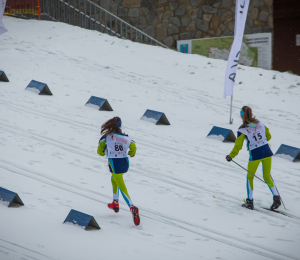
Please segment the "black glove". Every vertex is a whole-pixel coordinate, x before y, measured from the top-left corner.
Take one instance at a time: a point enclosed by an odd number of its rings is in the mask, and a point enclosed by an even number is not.
[[[226,159],[228,162],[232,161],[232,158],[228,155],[227,154]]]

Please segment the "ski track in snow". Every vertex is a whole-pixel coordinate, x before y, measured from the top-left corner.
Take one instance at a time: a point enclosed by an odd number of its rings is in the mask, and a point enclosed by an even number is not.
[[[64,118],[60,116],[54,116],[45,112],[34,111],[30,108],[22,105],[22,109],[23,111],[33,115],[37,115],[44,119],[46,117],[52,120],[56,121],[72,126],[76,125],[81,128],[94,132],[98,130],[98,127],[86,126],[86,124],[73,120],[68,119],[70,118]],[[184,158],[190,160],[197,160],[202,163],[205,162],[205,164],[212,166],[217,168],[215,164],[210,163],[211,157],[203,156],[199,157],[192,154],[186,154],[187,156],[183,155],[177,152],[176,155]],[[144,144],[148,146],[158,146],[160,150],[164,150],[168,152],[173,151],[174,154],[175,148],[165,145],[163,146],[154,142],[149,143],[144,141],[143,139],[135,138],[139,143]],[[230,170],[229,174],[234,171],[236,172],[240,172],[240,170],[234,169],[232,167],[224,165],[225,164],[221,162],[216,161],[214,162],[224,169]],[[14,107],[16,112],[17,112],[20,106],[13,103],[14,102],[7,103],[9,102],[0,102],[0,103],[4,104],[8,107]],[[216,154],[222,155],[224,154],[212,149],[208,149],[211,147],[207,146],[205,151],[215,155]],[[65,144],[55,140],[51,140],[65,145],[70,146],[69,144]],[[299,187],[289,183],[290,186]],[[197,145],[192,149],[197,150]],[[35,134],[37,136],[43,138],[42,136]],[[19,128],[20,131],[26,131],[24,130]],[[12,126],[7,125],[8,128]],[[160,136],[154,136],[157,138]],[[126,127],[129,129],[134,130],[130,128]],[[299,175],[294,175],[299,177]],[[173,142],[175,141],[169,140]],[[16,126],[13,127],[16,128]]]
[[[211,230],[202,226],[197,225],[184,221],[167,216],[157,212],[152,211],[143,207],[139,207],[142,211],[148,214],[141,214],[142,218],[149,218],[155,221],[161,222],[165,224],[173,226],[212,240],[234,247],[271,259],[277,260],[290,259],[298,260],[293,257],[268,248],[262,247],[260,245],[251,243],[243,239],[234,237],[227,234],[223,234],[214,230]],[[56,180],[52,178],[47,177],[40,173],[36,173],[20,167],[15,164],[4,161],[0,159],[1,162],[6,164],[4,165],[0,165],[1,168],[16,174],[22,175],[35,180],[65,191],[67,191],[86,198],[91,199],[104,204],[108,204],[105,201],[97,199],[85,194],[82,194],[82,192],[92,193],[95,195],[99,195],[105,198],[110,198],[110,196],[105,195],[98,192],[88,190],[78,186],[68,184],[60,180]],[[202,231],[194,231],[195,227],[196,228]],[[150,218],[148,213],[152,215]],[[123,210],[125,208],[119,207]],[[280,255],[279,257],[276,255]],[[5,241],[1,239],[0,240]]]
[[[10,133],[14,133],[19,136],[23,136],[27,138],[44,142],[53,145],[54,147],[62,149],[68,152],[74,153],[92,160],[99,161],[99,157],[93,153],[84,150],[78,147],[39,135],[40,134],[33,134],[29,132],[14,126],[2,124],[1,129]],[[192,188],[197,188],[193,191],[198,192],[206,191],[212,194],[217,194],[220,199],[225,195],[227,199],[222,201],[227,201],[229,197],[232,204],[240,203],[240,200],[229,194],[220,193],[216,191],[210,190],[203,186],[199,186],[192,183],[189,183],[182,179],[176,179],[175,177],[171,177],[171,182],[169,175],[168,177],[163,174],[157,174],[153,172],[137,169],[133,169],[130,171],[137,171],[145,177],[154,179],[162,182],[167,183],[189,190]],[[50,115],[46,115],[49,119],[58,121],[66,124],[73,125],[77,123],[79,127],[83,127],[90,131],[95,131],[96,129],[92,127],[88,127],[75,121],[70,121],[70,120],[58,117],[54,117]],[[174,150],[172,147],[163,146],[156,144],[152,144],[147,142],[139,141],[139,143],[149,146],[159,146],[161,150],[169,151]],[[204,160],[192,155],[187,156],[182,156],[189,161],[190,157],[194,157],[202,163],[206,162],[205,163],[218,169],[216,165],[207,163],[208,157],[204,158]],[[41,116],[45,113],[26,111],[26,112],[37,115]],[[298,186],[282,182],[278,183],[297,188]],[[293,189],[287,188],[291,191],[297,192],[297,189]],[[240,171],[238,170],[233,170],[229,167],[227,167],[228,170],[233,171]],[[262,211],[258,211],[263,214],[270,215]],[[183,155],[177,154],[178,157]],[[184,183],[186,186],[181,185]]]
[[[87,158],[99,161],[99,156],[92,153],[88,151],[85,151],[81,148],[49,138],[50,137],[44,137],[38,134],[33,134],[29,132],[14,126],[2,124],[0,127],[1,130],[11,133],[14,133],[19,136],[23,136],[31,139],[44,142],[64,150],[68,152],[74,153]],[[216,168],[218,171],[218,167],[216,165],[206,162],[211,158],[207,157],[197,157],[193,155],[183,156],[181,154],[173,152],[173,155],[184,158],[188,160],[193,160],[193,162],[196,158],[199,162],[204,163],[211,166]],[[174,150],[173,148],[169,148],[165,146],[163,148],[162,146],[141,141],[141,144],[147,145],[148,147],[152,145],[153,146],[159,146],[160,150],[164,150],[168,152]],[[298,192],[297,185],[292,185],[294,184],[286,183],[281,181],[277,183],[279,183],[288,186],[290,191]],[[239,170],[234,170],[230,167],[226,167],[222,166],[222,168],[227,170],[239,172]],[[71,124],[70,122],[62,121],[65,123]],[[177,180],[180,182],[186,182],[183,180]],[[204,186],[200,188],[205,190]],[[155,174],[153,171],[151,174]],[[163,175],[162,173],[158,175]],[[289,187],[294,187],[294,189]],[[194,157],[194,159],[190,159]],[[135,170],[137,169],[133,169],[133,171]],[[141,171],[142,170],[136,170]],[[232,173],[227,173],[230,174]],[[230,195],[225,195],[228,196]]]
[[[2,124],[0,127],[0,129],[10,133],[15,133],[16,135],[26,137],[30,139],[44,142],[54,146],[54,147],[59,148],[71,153],[77,154],[91,160],[99,161],[99,156],[74,146],[58,141],[48,138],[42,136],[37,134],[33,134],[15,127],[10,126]],[[175,177],[171,177],[171,182],[170,177],[163,174],[157,174],[153,172],[137,169],[133,169],[130,171],[137,171],[145,177],[154,179],[160,181],[164,183],[168,183],[191,191],[191,188],[196,188],[195,191],[198,192],[207,191],[213,194],[218,194],[218,197],[226,196],[226,198],[231,198],[231,202],[235,204],[239,202],[239,200],[229,194],[220,193],[216,191],[210,190],[203,186],[199,186],[191,183],[189,183],[182,179],[176,179]],[[289,187],[287,188],[291,191],[297,192],[296,185],[289,184],[282,182],[278,182],[287,186],[292,186],[296,188],[294,189]],[[184,183],[187,187],[183,186],[182,183]],[[185,159],[189,159],[188,157]],[[149,145],[149,143],[146,144]]]
[[[1,253],[5,254],[9,254],[6,251],[8,250],[10,253],[10,260],[11,258],[13,253],[14,260],[15,259],[20,256],[22,257],[19,259],[25,259],[27,258],[37,260],[55,259],[50,257],[49,257],[40,253],[30,249],[16,244],[0,238],[0,255]],[[31,255],[27,255],[30,254],[32,254]],[[33,253],[34,256],[32,256]]]

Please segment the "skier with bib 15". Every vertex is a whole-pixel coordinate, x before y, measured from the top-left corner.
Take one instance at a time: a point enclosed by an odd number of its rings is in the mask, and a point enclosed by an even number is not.
[[[244,139],[248,140],[247,141],[247,147],[249,151],[249,156],[248,171],[253,174],[247,173],[247,193],[248,197],[245,203],[241,206],[254,210],[253,197],[253,185],[254,175],[260,163],[262,163],[264,181],[267,183],[273,195],[273,203],[271,207],[271,210],[277,209],[281,204],[281,200],[275,185],[272,180],[271,175],[271,166],[272,158],[273,154],[267,142],[271,139],[271,135],[268,128],[261,122],[254,117],[253,117],[251,107],[245,106],[240,110],[240,115],[243,121],[243,123],[238,130],[238,136],[235,142],[235,145],[230,154],[225,157],[229,163],[235,156],[237,156],[243,145]]]
[[[115,117],[105,122],[101,127],[101,132],[102,136],[99,141],[97,152],[100,156],[107,156],[109,169],[112,175],[111,180],[113,191],[113,202],[108,204],[108,207],[116,213],[120,212],[119,211],[119,189],[123,197],[129,207],[132,214],[134,223],[136,226],[140,224],[139,209],[133,205],[132,201],[129,195],[125,184],[123,178],[124,173],[128,172],[129,166],[129,162],[127,154],[129,148],[128,156],[129,154],[132,158],[136,153],[136,146],[133,140],[121,131],[122,122],[119,117]]]

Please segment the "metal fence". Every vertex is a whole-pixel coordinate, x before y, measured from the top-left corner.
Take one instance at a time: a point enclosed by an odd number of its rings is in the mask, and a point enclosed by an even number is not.
[[[94,30],[124,39],[128,39],[132,41],[159,46],[166,48],[168,47],[145,33],[126,22],[118,17],[92,2],[88,0],[40,0],[40,4],[43,18],[47,17],[52,20],[66,23],[87,29]]]

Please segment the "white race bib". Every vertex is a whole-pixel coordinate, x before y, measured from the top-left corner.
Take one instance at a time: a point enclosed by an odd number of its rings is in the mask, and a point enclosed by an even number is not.
[[[127,151],[132,140],[132,139],[127,136],[115,134],[109,134],[106,138],[106,156],[109,158],[123,158],[128,157],[127,155]]]
[[[263,123],[259,122],[256,127],[248,127],[239,129],[238,132],[239,132],[246,135],[249,141],[249,149],[250,151],[257,148],[262,146],[268,143],[267,140],[265,131],[265,127]]]

